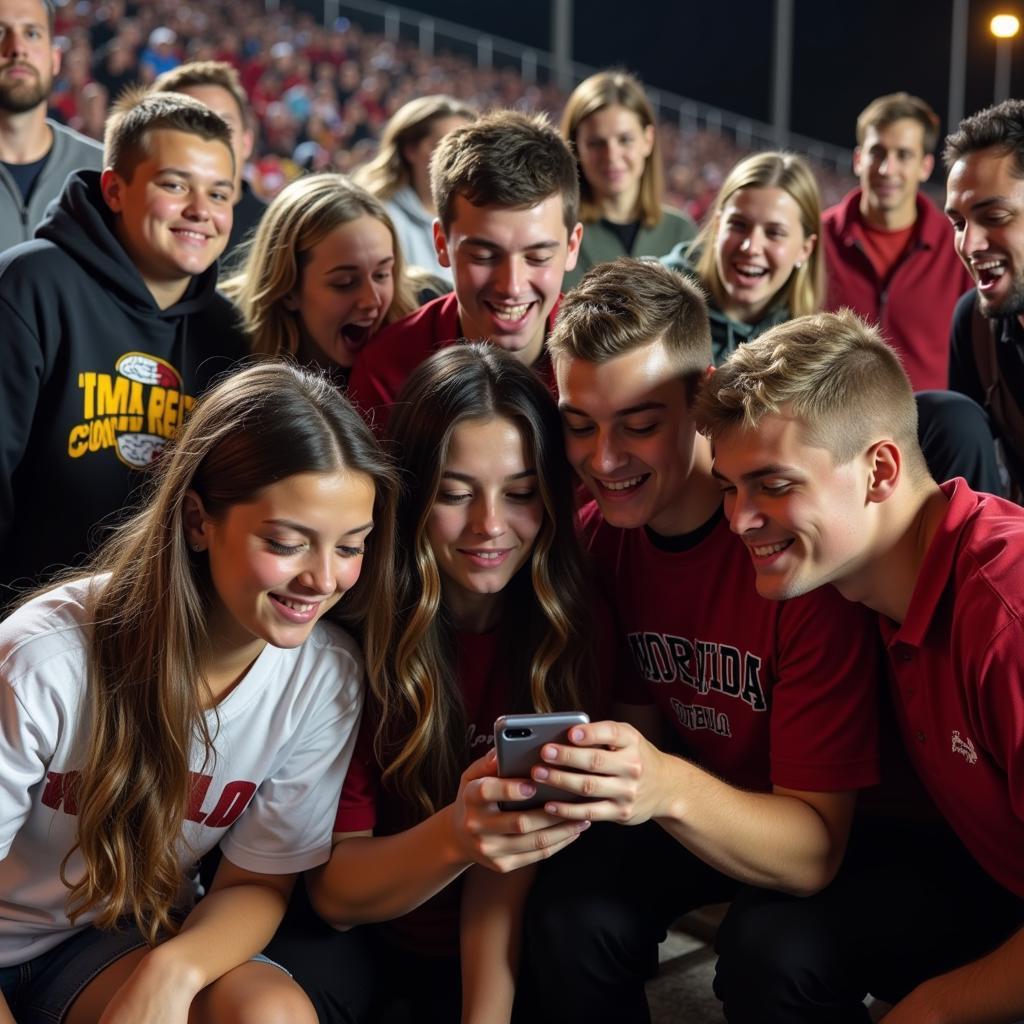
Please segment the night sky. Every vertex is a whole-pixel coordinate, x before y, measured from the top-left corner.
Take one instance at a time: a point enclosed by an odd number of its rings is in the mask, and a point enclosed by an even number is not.
[[[827,0],[795,0],[791,126],[792,131],[852,149],[856,115],[873,96],[902,89],[923,97],[938,111],[945,132],[948,101],[952,0],[858,0],[841,4]],[[772,38],[774,3],[770,0],[675,0],[575,0],[574,59],[594,66],[622,65],[639,74],[648,84],[764,121],[770,120]],[[514,0],[482,5],[478,0],[402,0],[404,6],[488,31],[542,50],[549,47],[550,16],[548,0]],[[993,102],[994,46],[987,23],[998,10],[1024,15],[1024,3],[999,4],[996,0],[970,0],[966,109],[967,114]],[[1012,95],[1021,95],[1024,84],[1024,38],[1015,42]]]

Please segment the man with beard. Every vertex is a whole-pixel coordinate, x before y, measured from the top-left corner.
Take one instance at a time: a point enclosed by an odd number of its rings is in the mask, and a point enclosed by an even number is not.
[[[60,50],[53,45],[53,5],[51,0],[0,0],[0,250],[30,239],[51,200],[57,197],[69,173],[79,169],[102,170],[102,146],[46,117],[47,101],[60,66]]]
[[[1024,489],[1024,411],[1021,404],[1024,393],[1024,101],[1009,100],[965,119],[945,142],[944,158],[948,171],[946,213],[953,225],[957,252],[974,279],[977,288],[962,297],[954,313],[952,330],[950,386],[985,406],[1002,446],[1005,463],[1018,501]]]

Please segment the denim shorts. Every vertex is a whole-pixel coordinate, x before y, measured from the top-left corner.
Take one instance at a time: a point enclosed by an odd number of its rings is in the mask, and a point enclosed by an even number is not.
[[[133,923],[118,930],[102,930],[87,926],[57,946],[22,964],[0,968],[0,987],[18,1024],[59,1024],[76,998],[92,980],[117,960],[131,952],[145,946],[146,941]],[[283,967],[261,954],[252,958],[253,962],[268,963],[289,974]]]

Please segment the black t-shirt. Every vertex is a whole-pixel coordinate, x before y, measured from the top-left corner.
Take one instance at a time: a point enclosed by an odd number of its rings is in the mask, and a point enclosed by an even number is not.
[[[42,158],[34,162],[18,164],[3,162],[3,165],[13,178],[23,197],[23,202],[27,203],[37,179],[44,167],[49,157],[49,150]]]
[[[639,220],[626,223],[616,223],[601,217],[601,223],[618,238],[625,251],[631,254],[642,224]]]

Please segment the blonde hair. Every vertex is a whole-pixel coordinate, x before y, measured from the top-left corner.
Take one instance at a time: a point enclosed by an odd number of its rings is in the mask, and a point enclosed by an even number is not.
[[[383,322],[387,325],[412,311],[417,306],[393,223],[379,200],[340,174],[326,173],[302,177],[288,184],[269,204],[251,241],[246,245],[240,270],[221,286],[223,291],[237,303],[254,352],[272,356],[284,354],[297,355],[301,339],[299,312],[287,309],[283,300],[300,285],[302,273],[313,248],[336,228],[366,215],[380,221],[392,235],[394,296]]]
[[[783,413],[799,418],[805,426],[805,437],[809,444],[827,449],[838,466],[857,456],[881,434],[890,437],[901,447],[911,479],[920,480],[929,474],[917,438],[917,407],[909,379],[894,351],[883,341],[879,332],[848,309],[835,313],[820,313],[793,319],[738,347],[728,360],[707,379],[700,390],[694,409],[699,429],[712,440],[734,427],[755,428],[764,417]]]
[[[383,128],[377,155],[353,173],[353,181],[382,200],[389,200],[399,189],[412,184],[411,168],[404,154],[406,148],[414,146],[429,135],[435,122],[440,119],[458,117],[472,123],[477,117],[476,110],[464,102],[447,95],[429,95],[409,101],[394,113]]]
[[[623,257],[593,267],[562,300],[554,329],[548,341],[548,349],[554,361],[569,357],[600,364],[658,340],[679,368],[681,376],[691,378],[704,372],[712,362],[710,329],[705,300],[698,287],[682,275],[656,262],[628,257]]]
[[[817,312],[823,304],[825,292],[825,272],[823,247],[820,243],[821,231],[821,196],[816,180],[809,167],[801,157],[790,153],[770,151],[748,156],[733,167],[716,196],[694,245],[698,254],[694,269],[719,307],[726,305],[727,297],[719,276],[716,261],[716,245],[722,211],[730,198],[739,190],[750,188],[781,188],[794,200],[799,211],[801,226],[806,239],[816,234],[819,240],[801,266],[795,268],[772,304],[784,304],[792,316],[801,316]]]
[[[645,226],[652,227],[661,219],[664,190],[664,173],[654,110],[639,81],[621,69],[600,72],[582,81],[569,97],[562,115],[561,132],[578,152],[577,134],[583,121],[600,110],[613,106],[620,106],[632,112],[638,119],[643,129],[653,127],[653,146],[646,160],[641,179],[638,201],[640,215]],[[591,185],[580,171],[580,218],[585,223],[597,221],[601,216]]]

